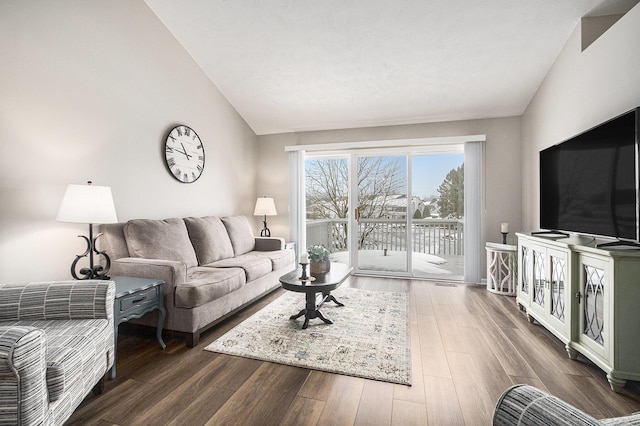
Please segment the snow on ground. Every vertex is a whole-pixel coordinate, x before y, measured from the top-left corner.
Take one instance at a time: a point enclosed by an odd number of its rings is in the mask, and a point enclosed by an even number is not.
[[[382,250],[363,250],[359,252],[358,263],[359,269],[364,270],[391,271],[401,271],[405,269],[406,261],[406,252],[398,251],[388,251],[385,257]],[[436,266],[448,263],[445,259],[434,255],[419,253],[413,253],[413,271],[429,274],[445,274],[450,275],[451,271]],[[333,253],[329,256],[332,261],[349,264],[349,253],[346,251]]]

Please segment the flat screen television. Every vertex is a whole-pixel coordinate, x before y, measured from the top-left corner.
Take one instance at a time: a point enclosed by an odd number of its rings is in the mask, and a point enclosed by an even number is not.
[[[540,226],[544,229],[610,237],[623,241],[640,242],[639,219],[638,127],[640,106],[559,144],[540,151]]]

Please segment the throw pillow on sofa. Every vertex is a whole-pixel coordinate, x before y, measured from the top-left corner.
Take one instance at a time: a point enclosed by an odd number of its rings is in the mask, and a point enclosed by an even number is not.
[[[222,220],[227,230],[234,252],[236,257],[254,250],[255,246],[255,238],[248,220],[245,216],[232,216],[228,217],[223,217]]]
[[[188,232],[189,237],[195,250],[199,265],[205,265],[220,260],[233,257],[234,251],[226,229],[220,218],[211,216],[206,217],[188,217],[184,219]]]
[[[132,257],[136,257],[152,259],[162,259],[182,262],[188,267],[197,266],[198,261],[183,219],[173,218],[162,220],[140,219],[131,220],[125,225],[124,232],[129,252]]]

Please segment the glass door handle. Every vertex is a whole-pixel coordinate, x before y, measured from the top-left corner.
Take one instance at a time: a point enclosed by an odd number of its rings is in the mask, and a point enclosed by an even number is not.
[[[361,209],[357,208],[355,210],[355,220],[358,221],[360,220],[360,210]]]

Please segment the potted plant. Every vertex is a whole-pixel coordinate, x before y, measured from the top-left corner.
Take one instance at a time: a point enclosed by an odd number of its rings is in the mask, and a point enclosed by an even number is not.
[[[309,247],[308,246],[307,251],[310,264],[310,274],[322,274],[328,272],[330,269],[330,262],[329,257],[330,253],[328,249],[321,245],[313,245]]]

